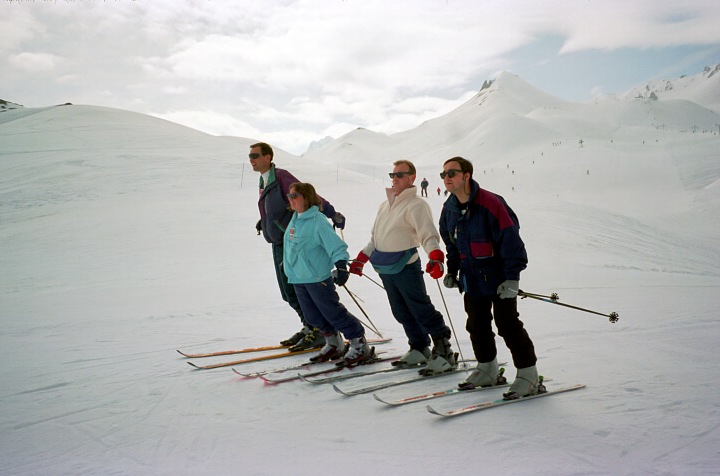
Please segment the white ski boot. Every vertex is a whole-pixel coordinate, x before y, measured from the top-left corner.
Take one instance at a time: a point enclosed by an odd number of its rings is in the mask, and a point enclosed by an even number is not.
[[[503,375],[505,369],[500,369],[496,358],[492,362],[478,363],[477,367],[465,381],[458,384],[458,389],[465,390],[480,387],[487,387],[504,384],[508,381]]]
[[[325,334],[325,346],[321,349],[319,354],[310,358],[310,362],[324,362],[332,360],[336,360],[342,358],[345,352],[345,344],[343,339],[339,332],[336,332],[331,334]]]
[[[458,367],[456,354],[452,351],[449,338],[445,337],[440,337],[438,338],[433,338],[434,345],[431,358],[423,369],[419,370],[419,375],[426,376],[436,375],[450,371]]]
[[[349,348],[347,352],[344,356],[343,365],[349,367],[363,364],[370,360],[374,359],[376,355],[373,347],[368,346],[367,342],[364,336],[351,339]]]
[[[536,366],[517,369],[517,375],[508,392],[503,393],[503,399],[510,400],[538,394],[540,386],[539,378]]]
[[[421,351],[416,349],[411,349],[406,353],[397,361],[392,362],[393,367],[408,368],[424,366],[431,357],[431,350],[427,347]]]

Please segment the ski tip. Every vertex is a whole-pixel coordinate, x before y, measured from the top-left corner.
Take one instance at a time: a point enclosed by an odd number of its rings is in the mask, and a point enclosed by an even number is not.
[[[197,365],[192,362],[187,362],[188,364],[189,365],[195,369],[200,370],[201,368],[201,367]]]
[[[393,404],[390,402],[383,400],[381,397],[374,393],[373,395],[374,399],[386,405],[392,406]]]
[[[426,409],[429,413],[437,415],[442,416],[442,414],[429,405],[428,406],[427,404]]]
[[[243,373],[239,371],[235,368],[230,369],[237,375],[245,379],[250,379],[259,377],[259,375],[255,374],[247,373]]]
[[[260,375],[258,378],[263,381],[264,384],[267,385],[275,385],[278,383],[268,379],[265,375]]]
[[[178,349],[176,349],[177,352],[184,357],[188,357],[188,355],[187,354],[183,352]]]
[[[348,395],[338,387],[336,386],[338,385],[333,384],[332,386],[334,390],[338,393],[344,395]]]

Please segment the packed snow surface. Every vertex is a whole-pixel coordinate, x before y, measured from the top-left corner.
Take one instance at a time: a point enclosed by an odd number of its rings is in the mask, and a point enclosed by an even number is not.
[[[618,312],[620,320],[614,325],[605,317],[529,299],[519,301],[521,316],[533,340],[549,387],[584,383],[586,389],[450,419],[430,415],[422,403],[390,408],[365,395],[344,398],[328,386],[294,382],[272,386],[237,376],[228,368],[194,371],[176,351],[201,352],[273,344],[299,330],[299,320],[280,297],[273,273],[270,246],[256,233],[258,178],[247,162],[248,146],[258,139],[214,137],[168,122],[124,111],[92,106],[61,106],[30,110],[19,108],[0,111],[0,344],[6,360],[0,372],[0,473],[10,475],[314,474],[693,475],[720,474],[720,366],[716,365],[720,336],[720,213],[718,113],[702,97],[717,98],[717,80],[705,77],[702,88],[676,87],[672,97],[655,100],[628,95],[587,104],[569,104],[544,95],[512,75],[504,74],[465,105],[414,130],[391,136],[360,129],[298,157],[276,150],[275,163],[311,183],[348,218],[344,235],[353,256],[365,245],[394,160],[409,157],[430,182],[429,202],[437,220],[444,200],[438,175],[445,160],[458,154],[473,161],[479,185],[504,196],[518,214],[530,261],[520,288],[540,294],[559,293],[560,301],[603,313]],[[401,327],[392,318],[384,291],[368,279],[353,276],[347,285],[374,324],[393,341],[376,349],[400,355],[407,346]],[[472,358],[460,296],[425,277],[433,303],[452,323],[464,358]],[[378,392],[391,399],[451,387],[464,378],[463,373]],[[449,409],[500,396],[500,389],[432,401],[434,408]],[[303,362],[307,355],[236,367],[248,371]],[[386,375],[350,380],[343,385],[352,388],[390,378]],[[508,378],[515,376],[508,350],[498,337],[499,358],[508,362]],[[367,319],[343,290],[340,298],[356,316]],[[241,357],[228,356],[192,361],[217,363]]]

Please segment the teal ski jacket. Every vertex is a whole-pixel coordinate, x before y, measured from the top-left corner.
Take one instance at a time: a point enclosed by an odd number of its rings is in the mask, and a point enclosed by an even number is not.
[[[350,260],[347,245],[335,232],[327,217],[320,212],[317,206],[313,206],[300,215],[294,213],[285,231],[284,238],[284,254],[283,267],[290,283],[297,284],[315,283],[325,281],[331,276],[331,272],[337,262]]]

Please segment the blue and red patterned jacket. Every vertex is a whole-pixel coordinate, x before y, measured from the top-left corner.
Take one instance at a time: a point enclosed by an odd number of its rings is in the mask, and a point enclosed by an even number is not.
[[[519,222],[516,215],[501,196],[480,188],[476,180],[471,180],[471,194],[466,208],[462,206],[456,196],[451,194],[443,205],[439,225],[439,231],[447,250],[446,256],[448,273],[452,275],[459,273],[460,290],[475,296],[487,296],[496,295],[498,286],[505,280],[519,280],[520,272],[526,268],[528,260],[524,244],[519,234]]]

